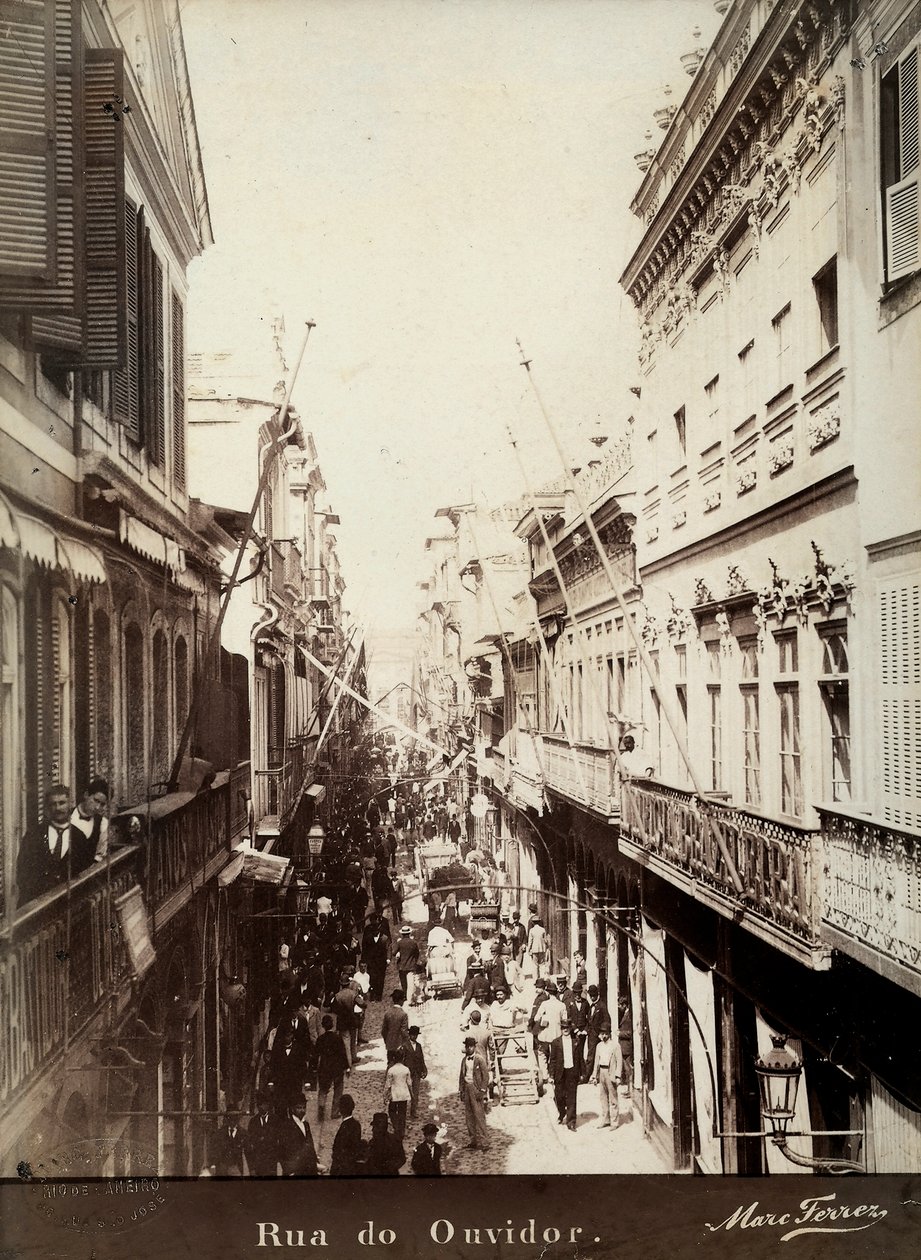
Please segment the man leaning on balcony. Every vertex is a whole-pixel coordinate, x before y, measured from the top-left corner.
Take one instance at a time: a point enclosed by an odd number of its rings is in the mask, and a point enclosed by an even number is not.
[[[85,836],[81,833],[74,834],[71,824],[71,790],[63,784],[55,784],[45,793],[43,817],[35,828],[26,833],[20,844],[17,862],[18,905],[21,906],[45,894],[75,875],[92,863],[93,853]]]

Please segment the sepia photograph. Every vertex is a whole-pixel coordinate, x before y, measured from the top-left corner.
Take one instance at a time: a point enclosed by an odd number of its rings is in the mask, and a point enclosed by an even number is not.
[[[0,1258],[219,1257],[275,1247],[414,1257],[688,1257],[702,1254],[910,1257],[921,1239],[921,2],[917,0],[0,0]]]

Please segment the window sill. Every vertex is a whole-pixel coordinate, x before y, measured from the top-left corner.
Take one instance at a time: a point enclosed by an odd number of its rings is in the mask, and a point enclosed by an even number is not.
[[[884,291],[879,301],[878,327],[881,331],[921,302],[921,269],[913,274],[884,286]]]

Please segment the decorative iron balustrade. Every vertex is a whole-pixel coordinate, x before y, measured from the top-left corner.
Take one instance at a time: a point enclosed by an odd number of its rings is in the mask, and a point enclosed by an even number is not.
[[[153,803],[149,809],[135,810],[148,832],[140,843],[112,849],[108,860],[22,908],[15,916],[0,962],[0,1110],[19,1096],[130,981],[131,970],[115,910],[115,901],[138,883],[155,926],[161,929],[180,893],[200,889],[206,868],[246,827],[246,805],[239,792],[250,783],[247,763],[218,777],[214,787],[189,798],[187,793]]]
[[[825,853],[825,903],[822,917],[829,924],[885,956],[918,970],[921,966],[921,836],[893,828],[841,808],[823,806],[818,808]]]
[[[820,904],[818,882],[821,872],[819,833],[765,818],[710,800],[702,800],[691,792],[642,780],[631,780],[623,784],[621,831],[626,838],[699,881],[739,901],[740,905],[812,944],[820,940]],[[719,831],[744,886],[744,894],[736,893],[717,842],[715,828]]]
[[[553,734],[542,734],[544,783],[547,787],[607,816],[615,816],[621,812],[613,753],[608,749],[582,743],[570,744],[564,737]]]

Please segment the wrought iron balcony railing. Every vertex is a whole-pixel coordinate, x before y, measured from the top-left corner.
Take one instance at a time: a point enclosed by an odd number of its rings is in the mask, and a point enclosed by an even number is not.
[[[12,920],[0,974],[0,1115],[56,1060],[58,1055],[120,996],[128,991],[132,974],[116,911],[116,900],[135,886],[140,886],[146,908],[159,929],[223,862],[223,857],[245,828],[249,767],[247,763],[218,776],[212,788],[194,795],[174,794],[132,811],[142,819],[142,842],[112,848],[108,859],[18,910]]]
[[[818,807],[825,854],[825,886],[824,922],[836,931],[834,945],[846,949],[850,940],[857,951],[871,950],[916,972],[921,983],[921,835],[893,828],[839,805]]]
[[[728,914],[741,908],[764,923],[802,940],[809,950],[820,951],[820,914],[821,841],[819,833],[756,815],[710,799],[702,800],[693,793],[646,780],[630,780],[623,784],[621,830],[622,840],[661,860],[665,876],[671,867],[682,884],[690,877],[703,890],[712,890],[714,907]],[[743,893],[737,893],[717,842],[717,827],[744,886]]]

